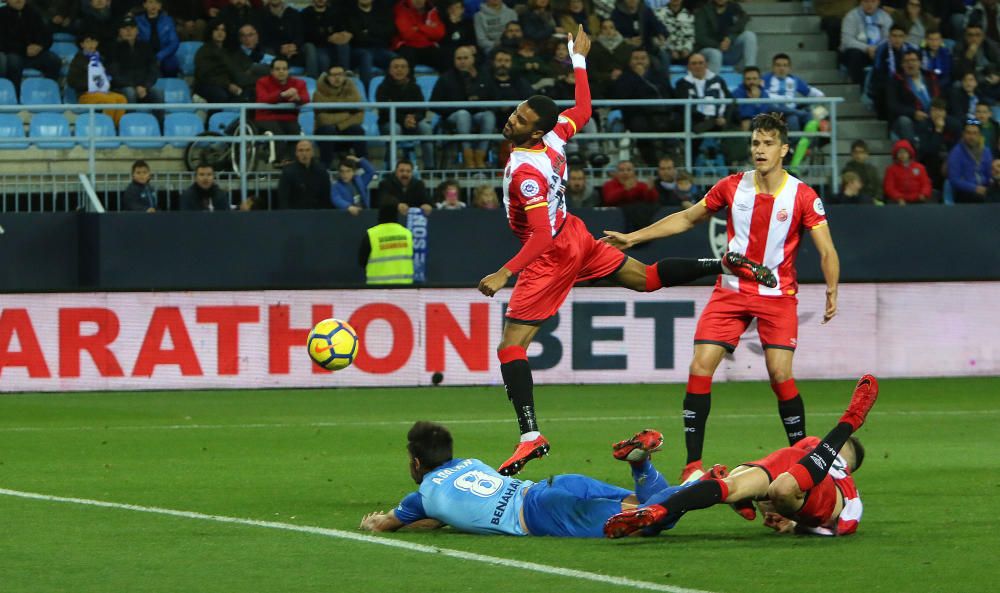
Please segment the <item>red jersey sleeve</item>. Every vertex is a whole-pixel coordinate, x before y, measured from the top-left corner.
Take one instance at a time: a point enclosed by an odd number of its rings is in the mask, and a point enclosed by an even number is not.
[[[743,173],[737,173],[724,178],[714,185],[706,194],[703,199],[705,205],[708,210],[713,213],[729,207],[732,204],[737,186],[742,178]]]
[[[810,230],[818,227],[827,224],[824,205],[821,199],[810,186],[804,183],[800,183],[798,192],[796,197],[797,205],[801,210],[802,214],[802,224],[805,228]]]
[[[575,106],[561,113],[553,130],[559,137],[565,140],[576,134],[589,121],[592,112],[591,97],[586,69],[582,68],[574,68],[575,82]]]
[[[549,218],[547,182],[538,171],[524,166],[516,171],[512,177],[509,188],[510,204],[511,209],[520,209],[521,213],[511,212],[510,216],[525,217],[530,232],[530,236],[518,253],[503,266],[516,274],[543,253],[553,242],[552,231]]]

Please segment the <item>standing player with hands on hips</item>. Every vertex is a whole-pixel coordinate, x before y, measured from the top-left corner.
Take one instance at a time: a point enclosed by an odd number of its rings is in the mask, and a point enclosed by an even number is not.
[[[585,59],[592,43],[581,26],[575,37],[567,42],[575,73],[575,106],[561,113],[552,99],[538,94],[519,104],[503,127],[503,134],[514,146],[504,172],[503,199],[510,227],[522,242],[521,250],[497,271],[480,280],[478,289],[490,298],[505,286],[511,276],[519,273],[508,307],[498,354],[505,387],[516,412],[522,437],[512,456],[497,469],[504,476],[518,473],[525,463],[548,453],[549,443],[539,431],[534,410],[532,373],[527,358],[527,349],[542,323],[557,313],[574,283],[610,277],[629,289],[642,292],[683,284],[704,276],[720,274],[734,275],[746,281],[775,285],[772,271],[735,252],[726,253],[722,259],[689,259],[669,258],[648,266],[595,239],[580,219],[567,212],[564,195],[567,176],[565,144],[591,117],[591,100]]]
[[[727,209],[727,249],[761,262],[776,274],[778,285],[768,286],[743,278],[722,275],[699,319],[694,336],[694,351],[684,403],[684,417],[687,463],[681,475],[681,482],[697,471],[703,471],[701,461],[706,421],[710,410],[712,376],[727,352],[733,352],[752,319],[757,318],[758,330],[772,389],[778,398],[778,409],[790,446],[805,437],[805,408],[792,376],[792,362],[797,343],[797,286],[795,262],[803,230],[808,231],[819,253],[821,270],[827,287],[823,324],[836,315],[840,263],[827,223],[823,203],[812,188],[783,170],[782,162],[789,149],[787,126],[779,113],[761,113],[751,121],[751,152],[755,170],[733,174],[721,180],[698,203],[683,211],[668,216],[644,228],[628,234],[605,230],[607,243],[625,249],[644,242],[685,232],[722,209]]]

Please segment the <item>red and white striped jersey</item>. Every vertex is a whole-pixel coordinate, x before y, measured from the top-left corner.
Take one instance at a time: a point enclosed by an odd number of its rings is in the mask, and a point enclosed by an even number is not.
[[[547,207],[551,232],[554,237],[568,215],[564,196],[567,177],[565,146],[567,140],[577,132],[577,124],[572,118],[572,109],[563,112],[559,117],[556,126],[542,137],[542,142],[532,148],[515,148],[511,153],[504,172],[503,187],[503,200],[510,227],[523,244],[531,235],[526,212],[534,208]]]
[[[835,457],[828,474],[823,480],[832,480],[834,485],[842,496],[843,502],[842,510],[836,520],[816,526],[802,525],[806,530],[817,535],[836,536],[850,535],[856,531],[863,513],[863,507],[860,494],[851,474],[846,460],[839,454]],[[794,445],[806,451],[810,451],[822,441],[816,437],[809,436]],[[821,516],[819,517],[795,517],[808,523],[810,519],[818,522],[825,521],[829,517]],[[836,501],[830,500],[831,508],[824,513],[830,513]],[[803,506],[804,511],[809,505]]]
[[[796,256],[803,229],[810,230],[827,224],[824,205],[813,189],[800,180],[784,171],[785,179],[774,196],[758,192],[754,170],[731,175],[718,182],[702,199],[708,211],[715,213],[726,207],[728,250],[737,252],[763,264],[774,271],[778,281],[777,288],[768,288],[761,284],[729,275],[721,275],[717,286],[744,293],[771,296],[797,294]]]

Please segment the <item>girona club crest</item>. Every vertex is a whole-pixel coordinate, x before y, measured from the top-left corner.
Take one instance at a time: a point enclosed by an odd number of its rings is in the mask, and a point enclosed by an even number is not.
[[[716,258],[721,258],[727,249],[728,243],[728,239],[725,219],[713,217],[709,219],[708,229],[710,246],[713,253]]]

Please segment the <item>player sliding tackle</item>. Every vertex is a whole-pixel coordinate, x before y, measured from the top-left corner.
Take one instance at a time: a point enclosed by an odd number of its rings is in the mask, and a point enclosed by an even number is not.
[[[821,440],[811,436],[801,440],[793,446],[780,449],[759,460],[740,465],[727,477],[724,466],[716,466],[709,475],[687,488],[652,496],[639,508],[625,510],[609,519],[603,528],[607,537],[616,539],[644,529],[655,530],[672,527],[687,511],[705,508],[721,503],[729,503],[747,520],[755,519],[754,500],[767,512],[765,523],[780,532],[799,531],[824,535],[847,535],[855,532],[862,513],[861,499],[852,477],[863,461],[864,449],[853,434],[861,427],[878,396],[878,383],[873,375],[864,375],[857,383],[850,403],[837,425]]]
[[[591,100],[585,60],[592,42],[582,27],[568,45],[575,72],[575,106],[561,113],[551,98],[535,95],[518,105],[504,126],[503,134],[514,147],[504,171],[503,198],[511,229],[522,242],[522,249],[497,271],[480,280],[479,290],[490,298],[505,286],[511,276],[519,273],[508,307],[498,354],[505,386],[517,416],[522,437],[512,456],[498,468],[502,475],[516,475],[529,460],[546,455],[550,445],[539,430],[534,407],[532,374],[525,352],[542,323],[557,313],[574,283],[609,277],[629,289],[642,292],[684,284],[704,276],[726,274],[773,287],[777,283],[772,271],[736,252],[726,253],[722,259],[690,259],[668,258],[648,266],[595,239],[580,219],[568,213],[564,197],[567,174],[565,144],[591,117]]]

